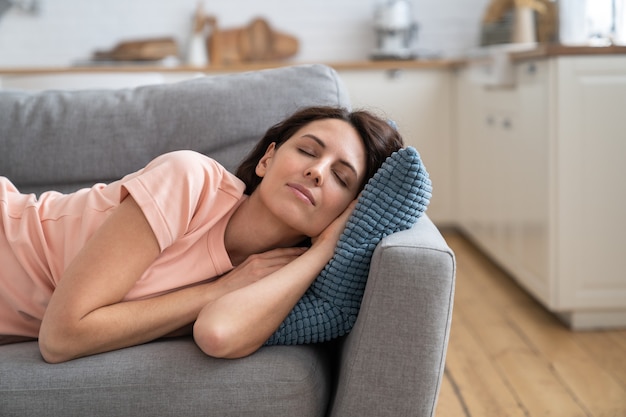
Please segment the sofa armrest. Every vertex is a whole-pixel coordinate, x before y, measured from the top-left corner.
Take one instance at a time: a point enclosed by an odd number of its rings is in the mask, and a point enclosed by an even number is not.
[[[352,332],[344,339],[340,349],[338,382],[329,416],[433,416],[444,368],[452,311],[455,277],[455,256],[433,223],[427,216],[423,216],[412,229],[393,234],[381,241],[373,255],[368,281],[358,318]]]

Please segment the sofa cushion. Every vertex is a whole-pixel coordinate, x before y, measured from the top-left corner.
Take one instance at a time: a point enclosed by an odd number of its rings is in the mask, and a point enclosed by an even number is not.
[[[198,349],[190,337],[160,341],[53,365],[43,362],[36,342],[0,346],[0,416],[94,416],[214,416],[218,417],[263,416],[324,416],[331,386],[327,357],[323,346],[267,347],[246,358],[235,360],[216,359],[207,356]]]
[[[230,170],[234,169],[265,131],[269,127],[302,107],[313,105],[332,105],[349,106],[347,94],[334,70],[324,65],[302,65],[254,72],[210,76],[176,83],[117,90],[45,91],[39,93],[12,91],[0,91],[0,175],[8,177],[21,191],[72,190],[99,182],[110,182],[139,169],[160,154],[179,149],[192,149],[213,157]]]

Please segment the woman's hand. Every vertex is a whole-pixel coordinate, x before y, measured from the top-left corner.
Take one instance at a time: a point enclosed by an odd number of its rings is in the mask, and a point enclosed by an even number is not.
[[[297,258],[305,252],[309,248],[295,247],[281,248],[271,250],[263,253],[251,255],[242,263],[229,272],[223,275],[219,279],[219,284],[223,286],[225,294],[238,289],[239,289],[264,278],[283,267]]]

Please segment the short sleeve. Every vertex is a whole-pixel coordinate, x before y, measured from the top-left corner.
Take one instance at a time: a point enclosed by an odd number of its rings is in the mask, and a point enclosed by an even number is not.
[[[225,188],[228,193],[228,183],[233,181],[223,167],[213,160],[201,154],[191,151],[177,151],[159,156],[151,162],[141,171],[122,180],[122,198],[130,194],[140,207],[155,234],[161,250],[170,246],[175,241],[186,234],[192,226],[194,218],[199,209],[200,204],[210,205],[215,201],[219,200],[216,195]],[[238,184],[232,184],[233,195],[240,194],[237,190]]]

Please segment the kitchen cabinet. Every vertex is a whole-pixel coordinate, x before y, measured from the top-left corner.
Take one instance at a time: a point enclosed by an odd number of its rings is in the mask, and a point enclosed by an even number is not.
[[[626,258],[621,255],[620,238],[626,237],[626,182],[623,170],[626,165],[626,118],[622,116],[626,103],[626,56],[574,56],[549,58],[520,62],[514,66],[515,83],[512,87],[488,88],[474,82],[468,70],[460,70],[457,79],[457,154],[458,223],[462,230],[542,303],[575,329],[626,325]]]
[[[419,152],[433,182],[433,195],[427,212],[430,218],[440,226],[452,225],[454,208],[453,193],[452,137],[453,99],[453,72],[445,68],[405,68],[401,69],[338,69],[338,73],[348,89],[353,107],[369,110],[395,121],[407,145],[414,146]]]

